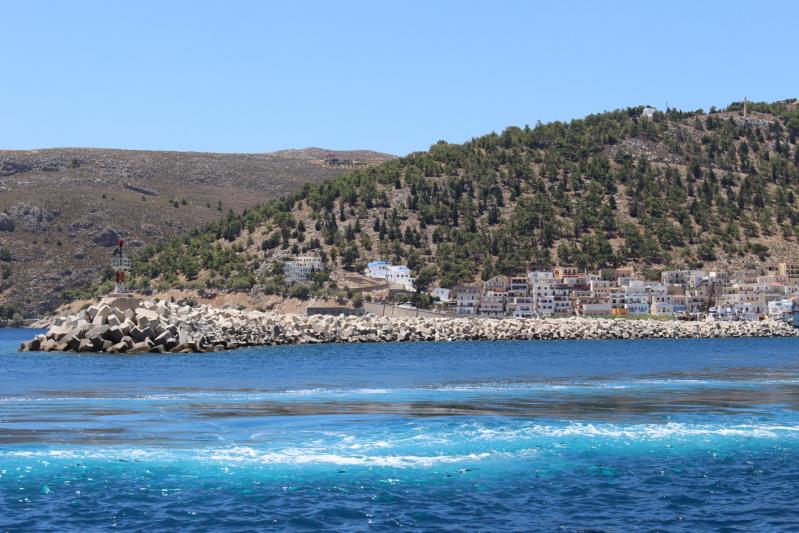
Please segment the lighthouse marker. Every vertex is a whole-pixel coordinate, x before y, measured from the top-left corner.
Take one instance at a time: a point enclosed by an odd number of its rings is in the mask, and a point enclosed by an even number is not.
[[[126,272],[130,270],[132,266],[132,261],[127,256],[123,249],[124,244],[124,240],[119,240],[117,248],[114,250],[111,265],[115,272],[115,285],[114,294],[125,294],[125,286]]]

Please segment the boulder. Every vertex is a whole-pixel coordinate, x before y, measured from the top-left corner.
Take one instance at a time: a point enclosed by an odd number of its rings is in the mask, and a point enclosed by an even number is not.
[[[120,343],[125,336],[121,329],[117,326],[111,326],[108,330],[106,336],[107,339],[112,341],[115,343]]]
[[[94,339],[98,339],[102,340],[108,332],[110,328],[108,325],[100,325],[98,326],[94,326],[85,333],[85,338],[92,340]]]
[[[160,323],[160,318],[157,312],[149,309],[143,308],[139,308],[135,310],[135,315],[137,323],[140,328],[144,328],[152,324],[154,325]]]
[[[54,326],[49,329],[47,334],[47,338],[59,341],[72,332],[71,328],[64,326]]]
[[[35,337],[29,344],[29,351],[40,351],[42,344],[46,339],[45,335],[40,334]]]
[[[107,349],[106,351],[109,353],[124,353],[128,350],[128,346],[126,343],[122,342],[117,342],[119,343],[114,344]]]
[[[137,327],[134,323],[128,320],[124,320],[120,326],[120,328],[123,332],[126,335],[130,335],[130,333],[134,327]]]
[[[107,323],[107,318],[111,313],[111,308],[104,304],[99,306],[92,321],[94,325],[101,325]]]
[[[133,339],[136,343],[144,341],[149,336],[145,334],[143,329],[137,326],[131,328],[129,334]]]
[[[78,351],[82,340],[86,340],[78,338],[76,335],[70,335],[65,339],[66,347],[69,350]]]
[[[99,311],[101,307],[102,306],[96,305],[92,305],[86,309],[86,311],[88,315],[88,320],[93,321]]]
[[[122,237],[119,232],[111,228],[107,228],[102,231],[94,236],[93,241],[100,246],[107,247],[116,246]]]
[[[144,341],[135,343],[128,349],[126,353],[132,354],[149,353],[153,346],[151,342]]]
[[[58,342],[52,339],[47,339],[42,343],[41,347],[41,351],[47,352],[56,350],[58,346]]]
[[[13,219],[6,213],[0,213],[0,232],[14,232],[16,225]]]
[[[81,339],[77,351],[82,352],[92,352],[97,350],[94,344],[91,340],[85,338]]]
[[[164,331],[158,335],[153,341],[155,345],[166,345],[168,341],[174,340],[171,331]]]
[[[16,223],[16,225],[27,231],[36,232],[41,232],[47,229],[58,215],[58,211],[47,211],[37,206],[24,203],[17,203],[8,210],[8,214]]]

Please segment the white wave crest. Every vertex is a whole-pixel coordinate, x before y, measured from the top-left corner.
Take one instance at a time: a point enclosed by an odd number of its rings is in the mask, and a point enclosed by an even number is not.
[[[265,464],[292,465],[329,464],[340,466],[362,466],[403,468],[414,467],[429,467],[439,464],[448,464],[469,461],[480,461],[488,458],[495,454],[486,452],[457,455],[360,455],[349,455],[319,450],[311,450],[300,448],[291,448],[278,451],[267,451],[259,450],[249,447],[236,447],[228,449],[215,451],[207,456],[208,459],[225,463],[250,462]]]

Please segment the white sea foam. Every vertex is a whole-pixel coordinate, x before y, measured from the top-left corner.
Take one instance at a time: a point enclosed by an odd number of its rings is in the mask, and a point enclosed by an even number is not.
[[[331,464],[339,466],[360,466],[406,468],[411,467],[429,467],[439,464],[448,464],[469,461],[478,461],[486,459],[497,454],[486,452],[452,455],[386,455],[342,454],[302,448],[290,448],[278,451],[263,451],[248,447],[235,447],[224,450],[218,450],[207,456],[208,459],[225,463],[250,463],[294,465],[325,464]]]
[[[765,424],[761,425],[733,425],[729,426],[715,425],[689,424],[672,422],[664,424],[643,424],[635,425],[572,423],[563,426],[538,424],[519,427],[490,427],[478,425],[463,429],[464,436],[481,440],[496,441],[509,441],[539,437],[552,438],[573,438],[577,437],[592,438],[640,440],[675,439],[690,437],[711,437],[715,436],[726,437],[773,438],[784,436],[799,436],[799,426]]]
[[[430,467],[442,464],[528,457],[552,446],[586,443],[611,449],[619,445],[655,443],[659,446],[674,443],[703,446],[712,441],[713,446],[728,439],[741,440],[753,439],[790,441],[795,443],[799,435],[799,426],[787,424],[752,424],[724,425],[679,423],[623,425],[572,422],[564,425],[525,423],[499,426],[471,423],[442,427],[434,424],[390,434],[385,432],[358,435],[337,433],[320,438],[309,438],[295,444],[273,448],[260,445],[184,449],[111,447],[105,448],[57,448],[26,450],[0,449],[0,460],[28,459],[41,462],[45,461],[164,462],[198,461],[225,466],[240,464],[265,465],[325,465],[406,468]]]

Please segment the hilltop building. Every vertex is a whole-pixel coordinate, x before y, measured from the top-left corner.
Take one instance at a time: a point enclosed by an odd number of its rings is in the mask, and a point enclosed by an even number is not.
[[[283,270],[285,280],[288,284],[310,280],[315,272],[322,270],[324,266],[322,260],[319,256],[308,255],[304,256],[298,256],[291,260],[284,263]]]

